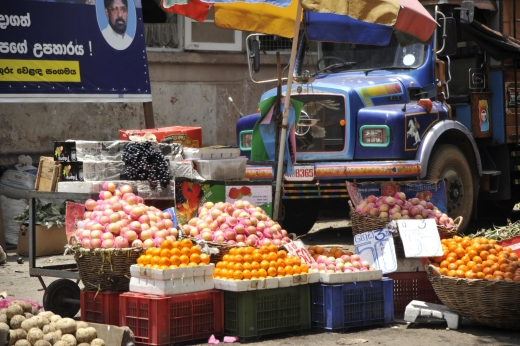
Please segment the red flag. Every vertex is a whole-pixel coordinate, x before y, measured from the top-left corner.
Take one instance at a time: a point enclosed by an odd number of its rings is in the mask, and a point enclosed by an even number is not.
[[[164,0],[162,0],[162,6],[164,11],[179,14],[201,22],[204,22],[208,13],[209,8],[214,4],[202,2],[200,0],[191,0],[186,4],[176,4],[170,7],[166,8],[164,5]]]

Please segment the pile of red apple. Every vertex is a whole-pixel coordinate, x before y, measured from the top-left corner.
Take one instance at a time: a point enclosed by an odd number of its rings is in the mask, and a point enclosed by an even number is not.
[[[226,202],[219,202],[215,204],[211,202],[206,202],[198,209],[198,216],[189,220],[188,224],[183,225],[181,229],[183,233],[189,236],[207,241],[222,243],[235,244],[241,246],[252,246],[256,247],[273,244],[277,246],[283,245],[291,241],[286,230],[285,230],[276,222],[270,219],[263,209],[254,205],[247,201],[237,200],[234,204]]]
[[[88,199],[85,203],[86,210],[84,214],[84,220],[79,222],[75,234],[82,247],[90,249],[103,248],[118,248],[141,247],[148,248],[160,245],[165,239],[175,241],[178,236],[178,231],[173,225],[172,216],[152,206],[146,206],[142,198],[135,195],[130,185],[122,185],[118,190],[113,182],[105,182],[102,190],[99,194],[99,200]]]
[[[360,213],[386,219],[388,218],[397,220],[400,219],[426,219],[431,218],[435,219],[437,225],[442,225],[446,227],[454,227],[454,221],[446,214],[441,212],[438,208],[424,198],[424,193],[419,193],[419,197],[415,197],[407,199],[405,193],[401,192],[397,192],[394,196],[382,196],[378,197],[371,195],[364,199],[356,206],[355,210]]]

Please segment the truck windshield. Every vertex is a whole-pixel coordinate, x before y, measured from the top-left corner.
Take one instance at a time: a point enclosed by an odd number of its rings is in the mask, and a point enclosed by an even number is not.
[[[322,42],[322,57],[318,61],[316,67],[317,71],[321,70],[332,64],[339,64],[343,62],[351,62],[355,64],[347,69],[348,71],[381,69],[388,68],[404,68],[402,69],[417,68],[423,64],[426,56],[426,50],[428,46],[420,44],[416,44],[404,47],[401,47],[393,34],[390,43],[386,46],[360,45],[361,44],[344,43]]]

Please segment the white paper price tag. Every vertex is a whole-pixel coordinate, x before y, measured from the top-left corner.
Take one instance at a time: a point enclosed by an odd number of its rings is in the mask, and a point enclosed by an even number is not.
[[[400,236],[402,240],[405,253],[405,257],[415,257],[413,258],[440,256],[443,255],[438,229],[434,219],[425,219],[423,220],[398,220],[398,227]]]
[[[365,232],[354,236],[354,242],[356,253],[360,255],[361,259],[368,262],[372,266],[383,271],[383,274],[394,272],[397,268],[397,263],[394,244],[392,235],[389,229],[382,229],[369,232]]]
[[[315,263],[316,263],[314,259],[305,247],[302,241],[298,240],[296,240],[289,243],[284,245],[284,246],[288,251],[291,254],[300,258],[301,262],[309,265]]]

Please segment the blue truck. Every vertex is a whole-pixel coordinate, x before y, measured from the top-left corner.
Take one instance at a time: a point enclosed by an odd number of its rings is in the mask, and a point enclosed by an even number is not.
[[[402,47],[394,36],[386,46],[381,46],[300,40],[297,55],[299,61],[294,70],[295,81],[303,81],[292,86],[291,98],[304,103],[296,129],[297,161],[294,174],[283,177],[282,200],[282,225],[291,232],[305,233],[312,227],[321,210],[337,205],[347,208],[347,181],[400,181],[442,179],[445,183],[448,216],[463,216],[459,230],[464,231],[471,220],[486,214],[505,218],[517,201],[520,183],[518,93],[517,83],[520,52],[520,41],[516,41],[516,1],[438,1],[420,1],[440,25],[429,44],[415,44]],[[244,155],[250,156],[253,129],[260,115],[253,114],[240,118],[237,124],[237,141]],[[246,177],[253,180],[275,180],[273,162],[248,161]],[[260,69],[259,40],[257,35],[250,35],[247,43],[250,48],[250,68],[256,71]],[[261,100],[277,95],[277,89],[266,91]]]

